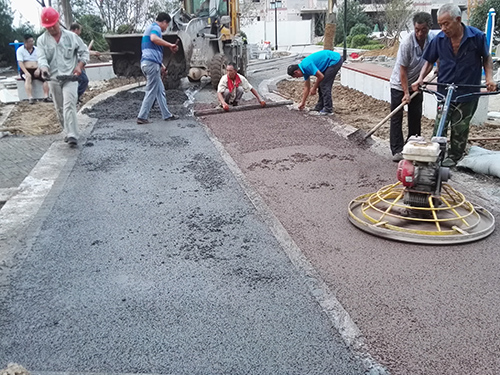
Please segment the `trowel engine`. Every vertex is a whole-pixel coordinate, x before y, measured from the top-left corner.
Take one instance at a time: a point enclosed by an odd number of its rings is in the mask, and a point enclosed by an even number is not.
[[[420,136],[411,136],[403,149],[403,160],[399,161],[397,172],[397,178],[405,188],[404,193],[404,204],[408,206],[417,207],[427,207],[438,204],[439,200],[433,198],[441,196],[441,191],[442,183],[447,181],[450,176],[450,168],[440,166],[446,151],[447,140],[446,137],[433,137],[430,142],[425,140],[425,138]]]

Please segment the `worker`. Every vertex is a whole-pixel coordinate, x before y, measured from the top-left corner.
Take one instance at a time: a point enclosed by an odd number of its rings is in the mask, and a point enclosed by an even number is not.
[[[149,123],[148,116],[155,100],[158,102],[164,120],[176,120],[178,116],[171,114],[167,106],[165,90],[162,80],[162,75],[166,74],[166,68],[163,62],[163,48],[168,47],[175,54],[178,50],[178,46],[162,39],[162,32],[166,30],[172,18],[166,13],[162,12],[157,15],[156,21],[147,28],[143,35],[141,47],[142,51],[141,64],[141,69],[147,79],[146,92],[141,106],[137,120],[137,124],[145,124]]]
[[[458,87],[452,98],[447,118],[443,136],[446,136],[448,125],[451,121],[451,138],[447,156],[441,164],[446,167],[453,167],[462,157],[465,151],[468,138],[470,121],[476,111],[478,103],[478,97],[472,96],[456,99],[458,96],[473,92],[477,92],[481,89],[474,87],[460,87],[460,84],[477,85],[481,84],[482,69],[484,69],[487,91],[496,91],[496,84],[493,79],[493,63],[486,42],[486,37],[483,32],[473,27],[464,25],[461,21],[461,9],[455,4],[444,4],[438,11],[437,16],[441,31],[430,43],[428,48],[424,51],[423,58],[426,62],[422,68],[418,79],[412,86],[412,90],[416,90],[423,84],[424,79],[431,70],[434,63],[439,59],[439,66],[438,83],[446,84],[455,83]],[[433,135],[436,135],[442,113],[442,106],[439,106]],[[446,87],[438,85],[438,91],[446,95]]]
[[[32,82],[34,78],[43,82],[43,89],[44,97],[43,102],[50,102],[49,93],[49,88],[48,84],[41,76],[40,70],[38,67],[38,58],[37,49],[34,45],[34,40],[32,35],[28,34],[24,36],[24,44],[17,49],[16,54],[17,60],[20,70],[20,76],[25,82],[25,90],[30,104],[34,104],[35,102],[32,91]]]
[[[87,75],[85,69],[83,69],[78,81],[78,103],[82,103],[81,102],[82,97],[88,86],[89,80]],[[81,37],[82,28],[80,24],[76,23],[72,23],[70,26],[70,30],[80,37]],[[91,56],[100,56],[100,52],[91,50],[92,45],[93,41],[92,40],[88,47],[90,57]]]
[[[390,78],[391,96],[391,112],[403,103],[408,103],[408,129],[407,140],[411,135],[421,135],[421,125],[423,94],[419,91],[411,100],[410,97],[413,92],[410,87],[418,78],[421,70],[425,62],[422,58],[423,52],[432,38],[429,34],[432,24],[432,16],[426,12],[418,12],[413,17],[413,25],[414,29],[400,44],[395,64]],[[394,162],[398,162],[403,159],[402,151],[405,142],[403,137],[402,124],[404,111],[402,109],[391,117],[390,124],[390,146]]]
[[[314,53],[303,59],[301,63],[290,65],[287,70],[288,74],[295,78],[304,77],[305,82],[303,92],[302,99],[298,107],[300,111],[305,108],[306,101],[309,95],[314,95],[319,94],[318,101],[313,110],[319,112],[320,115],[329,115],[333,114],[332,92],[332,88],[335,77],[342,65],[343,60],[340,54],[334,51],[328,50],[323,50]],[[310,76],[316,76],[316,80],[311,89]]]
[[[41,24],[46,30],[38,40],[38,63],[43,77],[50,80],[49,85],[55,105],[57,115],[60,122],[66,135],[64,140],[71,146],[76,146],[78,142],[79,131],[78,130],[76,104],[77,106],[77,94],[78,82],[73,80],[58,81],[56,77],[63,77],[80,76],[83,68],[88,61],[89,57],[88,49],[81,39],[75,34],[67,30],[61,28],[59,21],[59,14],[54,8],[48,7],[44,7],[41,13]]]
[[[242,75],[237,73],[234,63],[229,63],[226,68],[226,72],[227,74],[222,77],[219,82],[217,92],[218,99],[221,106],[225,111],[229,111],[229,104],[237,106],[244,93],[251,91],[254,96],[255,96],[262,107],[266,107],[266,102],[262,100],[258,93],[250,84],[246,78]]]

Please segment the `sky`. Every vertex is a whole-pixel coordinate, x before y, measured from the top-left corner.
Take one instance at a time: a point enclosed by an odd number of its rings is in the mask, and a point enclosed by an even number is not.
[[[20,23],[28,21],[38,29],[42,26],[40,26],[40,17],[41,7],[36,0],[11,0],[11,9],[14,14],[14,26],[18,27]]]

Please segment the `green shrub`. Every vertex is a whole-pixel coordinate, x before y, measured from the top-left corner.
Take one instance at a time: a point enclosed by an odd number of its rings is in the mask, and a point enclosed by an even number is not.
[[[362,35],[367,35],[371,33],[371,28],[365,24],[361,23],[359,23],[352,27],[350,31],[349,36]]]
[[[358,47],[359,49],[372,50],[380,49],[384,48],[384,45],[377,43],[375,44],[369,44]]]
[[[361,48],[359,47],[365,45],[369,44],[369,40],[367,36],[365,35],[354,35],[352,38],[350,45],[351,48]]]

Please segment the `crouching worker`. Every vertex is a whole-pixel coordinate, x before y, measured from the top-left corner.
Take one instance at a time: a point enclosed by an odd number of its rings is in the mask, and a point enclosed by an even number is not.
[[[226,68],[227,74],[222,77],[218,85],[217,95],[221,106],[225,111],[229,111],[229,103],[236,107],[245,92],[251,91],[252,93],[257,99],[262,107],[266,106],[265,101],[261,99],[257,91],[252,87],[248,81],[243,75],[237,74],[234,63],[229,63]]]

